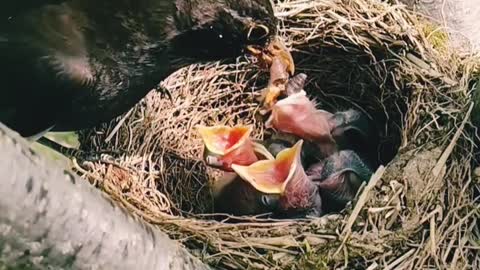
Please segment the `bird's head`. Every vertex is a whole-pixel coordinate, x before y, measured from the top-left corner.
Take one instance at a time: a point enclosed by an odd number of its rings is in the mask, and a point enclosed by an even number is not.
[[[249,165],[261,159],[275,159],[264,146],[251,140],[250,135],[252,131],[252,127],[243,125],[239,125],[232,127],[219,125],[211,127],[199,126],[197,128],[205,146],[204,151],[204,160],[206,161],[207,165],[227,171],[231,171],[232,164],[245,165]]]
[[[223,176],[216,181],[213,186],[213,194],[215,199],[214,204],[215,212],[220,213],[225,213],[235,215],[253,215],[264,214],[274,212],[278,202],[278,195],[261,193],[248,183],[240,178],[237,174],[225,172]]]
[[[332,142],[333,140],[330,133],[333,126],[328,119],[333,115],[323,110],[317,110],[314,102],[313,102],[307,97],[305,92],[303,90],[293,94],[279,101],[273,106],[271,114],[266,123],[266,128],[273,128],[283,133],[292,134],[306,140],[326,142]]]
[[[334,126],[332,130],[332,135],[336,142],[340,150],[347,149],[353,150],[362,156],[369,157],[371,163],[375,161],[377,153],[376,151],[379,141],[379,132],[374,122],[364,113],[358,110],[352,109],[335,113],[331,120]]]
[[[354,198],[360,187],[363,182],[368,182],[373,172],[371,170],[366,164],[354,151],[348,150],[343,150],[333,154],[319,163],[312,166],[306,172],[310,179],[319,186],[323,199],[330,201],[325,210],[329,211],[333,210],[338,211],[344,208],[346,204]]]
[[[178,0],[176,4],[177,12],[174,18],[175,32],[173,39],[173,47],[180,56],[191,58],[203,61],[211,61],[237,57],[248,51],[252,53],[261,51],[265,53],[282,57],[293,72],[294,65],[292,57],[282,40],[277,35],[277,19],[274,14],[273,7],[269,0]]]
[[[265,160],[259,161],[249,166],[244,166],[233,164],[232,169],[244,180],[254,187],[255,189],[264,194],[267,194],[279,200],[269,200],[276,202],[276,212],[280,214],[304,212],[314,209],[320,212],[321,201],[318,195],[317,188],[307,176],[301,163],[301,150],[303,142],[301,139],[293,147],[282,150],[274,160]],[[268,200],[268,196],[264,196],[264,200]]]

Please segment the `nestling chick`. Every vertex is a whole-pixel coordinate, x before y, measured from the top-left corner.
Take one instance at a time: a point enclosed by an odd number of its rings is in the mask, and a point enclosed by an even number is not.
[[[318,157],[322,158],[327,157],[332,154],[337,150],[348,149],[358,150],[367,153],[376,150],[377,134],[375,127],[368,117],[360,112],[352,109],[334,114],[316,108],[315,103],[310,100],[303,90],[295,93],[277,102],[272,109],[272,113],[266,123],[266,127],[273,128],[281,133],[291,134],[311,142],[315,142],[318,148]]]
[[[330,121],[334,123],[334,127],[331,133],[337,145],[337,150],[352,150],[371,166],[376,166],[378,157],[377,149],[379,142],[379,133],[375,124],[367,115],[357,110],[351,109],[344,111],[335,113]]]
[[[322,161],[308,168],[306,173],[311,180],[319,187],[321,196],[324,201],[324,212],[330,212],[334,211],[337,212],[345,208],[346,204],[354,198],[360,187],[363,182],[368,182],[373,172],[356,153],[350,150],[344,150],[335,153]]]
[[[272,211],[276,204],[277,199],[275,195],[264,194],[257,190],[248,183],[239,178],[236,173],[230,173],[232,170],[232,164],[240,164],[248,166],[262,159],[268,159],[273,160],[274,158],[264,146],[252,140],[250,136],[252,129],[250,126],[239,125],[234,127],[222,126],[216,126],[210,127],[198,126],[198,130],[201,136],[205,146],[204,153],[204,159],[207,165],[224,171],[223,176],[214,183],[212,188],[214,197],[214,211],[218,213],[225,213],[235,215],[253,215],[267,213]]]
[[[279,199],[279,195],[273,194],[266,194],[257,190],[251,185],[243,180],[235,173],[231,173],[225,172],[223,176],[214,183],[212,188],[214,197],[214,213],[224,213],[238,216],[247,215],[257,215],[275,212]]]
[[[291,148],[284,149],[276,156],[275,160],[261,160],[249,166],[244,166],[233,164],[232,168],[242,179],[249,183],[257,190],[263,193],[275,195],[279,196],[278,200],[278,204],[275,208],[275,214],[284,217],[295,217],[306,214],[318,216],[322,214],[321,208],[322,200],[316,186],[307,176],[301,163],[301,150],[303,142],[301,139]]]

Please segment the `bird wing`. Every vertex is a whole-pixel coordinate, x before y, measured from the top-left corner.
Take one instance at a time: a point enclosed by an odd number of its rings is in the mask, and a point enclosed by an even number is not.
[[[49,128],[54,124],[58,114],[69,109],[73,96],[81,94],[82,90],[94,84],[94,74],[88,57],[84,34],[86,27],[86,22],[80,15],[75,13],[66,5],[52,5],[33,10],[24,15],[13,18],[0,25],[0,76],[0,80],[4,86],[0,90],[0,120],[25,136],[31,136]]]
[[[13,17],[33,9],[38,8],[45,5],[52,4],[57,4],[67,1],[65,0],[18,0],[14,1],[8,0],[3,2],[0,11],[0,16],[4,18],[8,18]]]

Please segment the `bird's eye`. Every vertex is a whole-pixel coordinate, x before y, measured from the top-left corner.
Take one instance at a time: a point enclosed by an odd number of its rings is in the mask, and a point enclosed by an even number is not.
[[[261,196],[261,203],[265,206],[270,208],[274,208],[278,200],[278,198],[276,196],[272,195],[266,195],[266,194]]]
[[[263,204],[267,206],[269,205],[269,199],[266,195],[262,195],[261,199],[262,203]]]
[[[264,25],[260,24],[256,24],[252,26],[251,26],[249,30],[247,35],[247,39],[250,41],[258,41],[267,37],[270,31],[269,28]]]
[[[222,166],[222,162],[216,157],[212,156],[206,156],[206,163],[211,166],[218,166],[218,167]]]

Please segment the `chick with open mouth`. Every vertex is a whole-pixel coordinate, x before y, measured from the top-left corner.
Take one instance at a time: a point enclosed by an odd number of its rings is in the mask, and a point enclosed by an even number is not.
[[[214,127],[196,126],[205,146],[204,151],[204,159],[208,165],[222,170],[232,172],[231,165],[235,163],[239,165],[249,165],[261,159],[273,159],[273,157],[267,149],[261,144],[251,139],[250,136],[252,131],[252,127],[243,125],[239,125],[232,127],[219,125]]]
[[[318,216],[322,215],[322,200],[317,187],[307,176],[301,162],[301,149],[303,144],[303,140],[299,140],[293,147],[285,149],[278,153],[274,160],[263,160],[255,162],[249,166],[245,166],[233,164],[232,168],[243,180],[247,182],[257,190],[265,194],[269,194],[276,197],[277,205],[273,207],[276,215],[284,217],[294,217],[307,215]]]
[[[212,188],[214,199],[214,212],[228,214],[239,216],[263,214],[273,212],[277,204],[278,200],[278,196],[262,193],[249,184],[241,179],[231,168],[235,164],[248,166],[260,160],[273,160],[274,158],[264,146],[251,138],[250,137],[252,130],[251,126],[239,125],[232,127],[218,125],[210,127],[198,126],[198,130],[205,146],[204,151],[203,158],[208,166],[219,169],[223,171],[223,175],[212,184]]]

